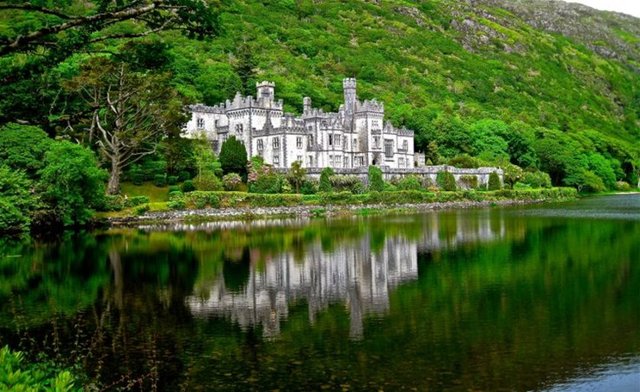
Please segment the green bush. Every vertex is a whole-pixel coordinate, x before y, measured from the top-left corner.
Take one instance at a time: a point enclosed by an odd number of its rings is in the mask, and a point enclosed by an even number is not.
[[[317,193],[318,191],[318,181],[315,180],[311,178],[306,178],[302,183],[301,187],[300,188],[300,192],[304,195],[313,195]]]
[[[368,173],[369,190],[374,191],[381,192],[385,190],[385,181],[384,183],[382,172],[380,168],[376,166],[369,166]]]
[[[331,184],[332,190],[336,192],[348,191],[354,194],[358,194],[363,193],[366,189],[363,184],[357,176],[353,175],[333,175],[329,177]]]
[[[103,200],[103,204],[99,210],[106,211],[120,211],[125,208],[125,198],[121,195],[105,195]]]
[[[551,188],[551,180],[550,176],[546,173],[539,171],[533,172],[525,172],[522,178],[519,182],[529,185],[532,188]]]
[[[176,185],[178,182],[179,181],[178,176],[167,176],[167,184],[170,185]]]
[[[489,177],[488,186],[488,190],[490,191],[497,190],[501,189],[501,184],[499,176],[496,172],[492,172]]]
[[[144,204],[135,208],[135,211],[134,211],[136,215],[142,215],[150,210],[150,206],[148,204]]]
[[[140,166],[135,164],[133,165],[132,165],[127,174],[127,178],[135,185],[142,185],[144,181],[144,174]]]
[[[135,207],[140,205],[149,203],[150,201],[149,197],[145,196],[132,196],[134,197],[126,198],[124,200],[124,207],[126,208]]]
[[[400,190],[420,190],[424,189],[421,180],[417,177],[413,175],[409,175],[399,180],[397,184],[397,188]]]
[[[438,186],[441,190],[448,191],[456,191],[457,187],[455,178],[453,174],[447,171],[442,172],[438,172],[436,178],[436,182]]]
[[[31,222],[30,213],[39,207],[39,199],[31,193],[32,183],[25,175],[23,171],[15,171],[4,165],[0,165],[0,232],[24,231],[28,229]]]
[[[624,181],[617,181],[615,185],[615,190],[623,192],[630,191],[631,189],[631,188],[630,184]]]
[[[178,174],[178,182],[184,182],[184,181],[192,179],[192,176],[190,172],[188,171],[180,171]]]
[[[183,199],[177,199],[177,198],[173,200],[168,202],[167,205],[170,209],[175,210],[181,210],[186,208],[186,201]]]
[[[333,190],[332,184],[331,182],[331,178],[335,173],[333,169],[328,167],[322,170],[320,176],[318,191],[327,193],[328,192],[332,192]]]
[[[223,173],[225,174],[234,173],[238,173],[245,179],[247,175],[247,153],[246,148],[243,143],[234,136],[232,136],[222,143],[219,159]]]
[[[183,193],[187,193],[192,192],[196,190],[196,186],[194,185],[193,181],[189,180],[185,180],[187,181],[184,181],[180,188]]]
[[[222,183],[218,177],[211,171],[204,171],[193,180],[193,185],[195,185],[196,189],[200,191],[222,191],[223,189]]]
[[[163,187],[167,185],[166,180],[166,174],[155,174],[153,178],[153,184],[158,187]]]
[[[252,193],[259,193],[274,194],[283,192],[283,187],[285,184],[286,178],[274,170],[272,166],[264,164],[257,160],[252,160],[252,163],[249,168],[248,181],[248,190]]]
[[[171,201],[184,198],[184,194],[182,191],[176,190],[178,191],[173,191],[169,192],[168,197],[169,197],[169,201]]]

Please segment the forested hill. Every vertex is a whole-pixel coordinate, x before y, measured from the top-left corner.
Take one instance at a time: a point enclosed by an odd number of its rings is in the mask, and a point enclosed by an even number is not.
[[[213,36],[199,41],[174,32],[163,32],[132,40],[99,40],[46,71],[45,76],[21,78],[14,67],[21,54],[2,58],[3,85],[0,91],[0,122],[19,121],[40,124],[51,133],[68,129],[81,110],[64,99],[64,81],[74,76],[88,57],[98,55],[120,57],[152,72],[169,72],[172,84],[187,101],[214,104],[232,97],[238,89],[252,94],[257,80],[276,81],[276,93],[288,111],[301,112],[303,96],[310,96],[315,106],[335,110],[342,100],[342,78],[357,77],[359,98],[376,98],[384,102],[388,117],[396,125],[416,129],[417,146],[435,161],[460,154],[481,155],[488,159],[497,156],[491,147],[496,139],[478,139],[490,134],[508,142],[510,161],[524,167],[536,166],[550,172],[555,183],[568,179],[568,168],[580,165],[591,171],[597,171],[588,154],[596,153],[609,162],[617,177],[634,183],[640,146],[640,20],[621,14],[602,12],[582,6],[550,1],[467,0],[414,1],[398,0],[342,1],[329,0],[224,0],[219,6],[220,29]],[[3,16],[0,35],[9,37],[37,22],[23,14]],[[138,31],[135,23],[123,22],[105,31],[123,33]],[[565,154],[580,161],[552,163],[549,159]],[[509,134],[518,134],[520,142],[509,141]]]

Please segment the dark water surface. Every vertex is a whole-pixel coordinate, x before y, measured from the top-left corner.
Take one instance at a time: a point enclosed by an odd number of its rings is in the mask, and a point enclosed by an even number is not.
[[[147,227],[71,235],[54,242],[0,243],[0,343],[34,354],[40,352],[67,363],[81,363],[92,382],[107,389],[162,390],[314,390],[607,391],[640,391],[640,195],[599,197],[555,205],[438,212],[392,217],[363,217],[335,220],[302,220]]]

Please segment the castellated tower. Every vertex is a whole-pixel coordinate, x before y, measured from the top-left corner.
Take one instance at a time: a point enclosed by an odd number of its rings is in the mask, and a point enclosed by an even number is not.
[[[258,100],[262,100],[266,102],[274,100],[275,88],[275,82],[263,81],[259,83],[256,83],[257,91],[257,96]]]
[[[312,109],[312,101],[310,97],[304,97],[303,100],[303,113],[309,113]]]
[[[356,78],[345,78],[343,81],[344,100],[345,108],[346,112],[352,114],[355,112],[357,95],[356,97]]]

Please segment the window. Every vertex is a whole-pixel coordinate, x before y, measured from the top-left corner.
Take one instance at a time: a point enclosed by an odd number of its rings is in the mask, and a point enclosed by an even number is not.
[[[372,123],[372,128],[379,128],[379,121],[375,120],[373,120]]]
[[[360,167],[364,166],[364,157],[355,157],[354,160],[354,166],[356,167]]]
[[[334,157],[334,161],[335,167],[342,167],[342,157],[338,155]]]
[[[406,161],[406,167],[410,168],[411,167],[413,166],[411,158],[407,158]]]
[[[223,134],[222,138],[223,142],[227,140],[228,136],[228,134],[224,133],[226,134]]]
[[[346,156],[345,155],[344,160],[343,167],[348,168],[349,166],[349,158]]]
[[[273,156],[273,164],[275,165],[279,165],[280,161],[279,156],[279,154],[277,154]]]
[[[380,137],[378,136],[374,136],[374,148],[380,148]]]
[[[336,135],[335,138],[335,143],[337,147],[340,147],[341,137],[342,136]]]
[[[204,128],[204,119],[202,118],[197,118],[197,128]]]
[[[403,142],[403,150],[407,151],[408,149],[408,142],[409,141],[405,140]]]
[[[257,150],[261,152],[262,151],[264,150],[264,143],[262,139],[258,139],[257,142]]]
[[[357,150],[358,149],[358,145],[357,138],[355,138],[354,137],[352,146],[353,150]]]
[[[385,140],[384,151],[385,153],[385,157],[390,158],[394,157],[393,156],[393,141],[391,140]]]
[[[298,155],[296,161],[297,161],[301,163],[304,161],[302,159],[304,158],[300,155]]]
[[[309,155],[308,158],[308,165],[309,167],[313,167],[313,156]]]
[[[308,147],[312,148],[314,145],[314,139],[313,135],[308,135]]]
[[[330,134],[328,136],[328,144],[329,146],[333,146],[333,136],[334,135]]]
[[[345,148],[348,148],[348,138],[349,137],[345,136],[343,138],[343,144]]]
[[[278,137],[275,137],[272,142],[272,144],[274,149],[278,149],[280,148],[280,144],[279,139]]]
[[[398,163],[398,164],[400,168],[405,167],[405,162],[404,158],[399,158]]]
[[[242,136],[243,132],[243,124],[236,124],[235,128],[236,130],[236,134],[240,136]]]
[[[307,128],[309,132],[312,132],[313,130],[313,126],[311,125],[310,124]]]
[[[302,137],[297,137],[296,140],[296,145],[298,149],[302,149],[303,145],[302,141]]]

